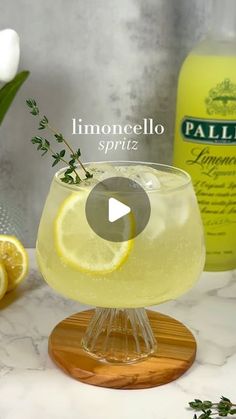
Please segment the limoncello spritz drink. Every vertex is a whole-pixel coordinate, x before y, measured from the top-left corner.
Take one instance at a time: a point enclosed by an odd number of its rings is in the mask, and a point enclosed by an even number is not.
[[[193,286],[203,269],[205,253],[201,218],[190,178],[184,171],[163,165],[134,162],[116,162],[114,163],[92,163],[87,166],[94,178],[83,181],[80,185],[67,185],[59,180],[63,176],[64,168],[55,175],[45,206],[39,228],[37,244],[37,258],[43,276],[50,286],[65,296],[85,304],[107,309],[132,309],[161,303],[177,297]],[[93,231],[86,218],[86,200],[94,185],[108,178],[117,176],[127,178],[139,183],[149,196],[151,211],[150,219],[143,231],[135,238],[120,242],[113,242],[102,238]]]

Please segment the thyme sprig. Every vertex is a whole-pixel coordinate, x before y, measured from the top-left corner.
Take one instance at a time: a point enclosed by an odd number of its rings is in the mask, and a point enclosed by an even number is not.
[[[209,400],[203,401],[199,399],[195,399],[195,400],[189,403],[190,408],[197,412],[199,412],[199,416],[198,417],[195,413],[193,419],[208,419],[231,416],[231,417],[236,415],[236,404],[232,403],[231,400],[223,396],[222,396],[219,402],[215,403]]]
[[[32,143],[37,145],[37,150],[42,151],[42,157],[49,152],[51,153],[53,159],[52,168],[60,162],[65,163],[68,167],[64,174],[64,176],[60,181],[70,184],[79,184],[82,180],[77,171],[77,163],[79,164],[85,173],[85,178],[92,178],[93,175],[87,170],[83,164],[80,159],[81,155],[80,149],[74,151],[65,137],[50,124],[48,119],[45,115],[41,117],[37,102],[33,99],[26,100],[27,105],[30,109],[30,113],[34,116],[40,117],[40,120],[38,130],[48,130],[52,134],[57,143],[63,143],[69,151],[69,161],[65,158],[67,150],[63,149],[57,152],[53,149],[49,140],[40,136],[34,136],[31,140]]]

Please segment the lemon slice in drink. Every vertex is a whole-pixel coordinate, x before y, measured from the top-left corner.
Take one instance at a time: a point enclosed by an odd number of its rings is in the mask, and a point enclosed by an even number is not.
[[[57,251],[64,263],[78,270],[89,273],[103,275],[116,270],[121,267],[127,259],[131,251],[133,244],[133,240],[118,242],[113,242],[105,240],[100,237],[92,230],[87,221],[85,210],[86,202],[88,195],[88,191],[81,190],[77,193],[72,193],[63,203],[58,212],[55,222],[55,242]],[[132,222],[127,220],[125,228],[132,229]]]
[[[3,263],[1,261],[0,264],[0,300],[3,297],[7,290],[8,284],[8,282],[7,273]]]
[[[6,270],[8,279],[8,286],[7,291],[14,289],[26,276],[28,272],[28,256],[23,246],[17,238],[13,236],[4,235],[0,235],[0,261],[2,261]]]

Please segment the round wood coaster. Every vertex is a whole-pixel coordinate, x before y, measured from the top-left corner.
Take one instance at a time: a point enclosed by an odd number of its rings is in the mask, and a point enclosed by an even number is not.
[[[194,337],[190,331],[180,322],[168,316],[152,311],[147,311],[148,316],[155,336],[157,341],[157,353],[137,363],[121,365],[100,362],[83,350],[80,343],[94,310],[89,310],[78,313],[67,318],[58,324],[51,333],[49,340],[49,353],[52,359],[61,369],[74,378],[85,383],[102,387],[122,389],[137,389],[154,387],[168,383],[176,379],[185,373],[190,367],[194,361],[196,354],[196,342]]]

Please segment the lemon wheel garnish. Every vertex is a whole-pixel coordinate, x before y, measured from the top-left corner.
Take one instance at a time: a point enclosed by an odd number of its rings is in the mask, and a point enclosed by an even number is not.
[[[59,210],[55,222],[55,243],[57,251],[64,263],[77,270],[100,275],[106,274],[116,270],[122,266],[127,259],[131,251],[133,244],[133,239],[121,242],[116,242],[108,241],[100,237],[92,230],[87,221],[85,210],[86,202],[88,195],[87,191],[80,190],[79,192],[73,193],[64,201]],[[132,222],[126,219],[124,228],[131,231],[132,227]]]
[[[17,238],[13,236],[4,235],[0,235],[0,261],[3,263],[7,273],[8,280],[8,284],[7,291],[14,289],[26,276],[28,272],[28,256],[23,246]]]
[[[7,273],[3,263],[1,261],[0,264],[0,300],[3,297],[7,290],[8,284],[8,282]]]

